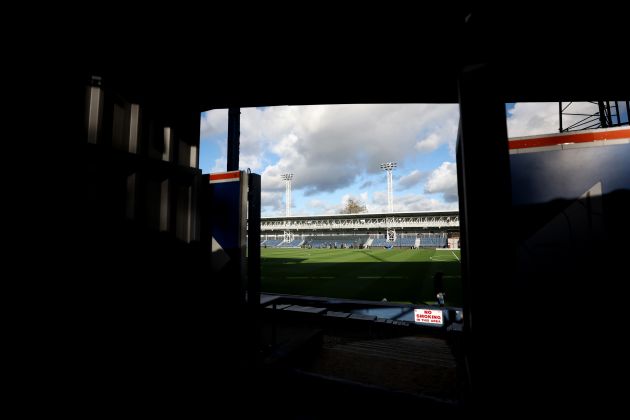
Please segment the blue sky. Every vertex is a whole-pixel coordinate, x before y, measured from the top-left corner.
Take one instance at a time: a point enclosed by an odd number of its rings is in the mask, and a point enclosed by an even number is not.
[[[394,172],[394,211],[453,210],[458,209],[456,169],[454,152],[459,114],[457,104],[397,104],[369,105],[344,105],[290,106],[241,109],[240,167],[262,175],[262,216],[284,216],[284,183],[279,176],[284,172],[294,173],[292,215],[336,214],[340,212],[349,196],[365,202],[369,212],[382,212],[387,210],[386,175],[379,167],[380,162],[397,161],[399,166]],[[227,110],[221,109],[201,113],[201,128],[200,168],[205,173],[226,171]],[[511,137],[556,132],[558,125],[558,103],[518,103],[505,105],[508,116],[508,132]],[[588,105],[577,104],[578,109],[590,109]]]

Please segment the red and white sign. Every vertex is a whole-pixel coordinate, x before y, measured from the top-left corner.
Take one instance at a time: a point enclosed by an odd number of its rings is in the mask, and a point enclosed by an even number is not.
[[[210,175],[209,179],[210,184],[218,183],[231,182],[240,181],[240,171],[229,171],[231,172],[214,173]]]
[[[419,323],[435,325],[443,325],[443,315],[441,310],[429,309],[414,309],[414,318],[416,323]]]

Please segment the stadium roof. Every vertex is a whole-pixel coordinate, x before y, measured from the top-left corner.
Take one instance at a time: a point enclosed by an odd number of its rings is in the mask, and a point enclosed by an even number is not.
[[[440,216],[458,215],[460,211],[456,210],[451,211],[428,211],[406,212],[380,213],[365,213],[343,214],[314,215],[298,216],[293,216],[287,217],[283,216],[273,217],[262,217],[261,220],[266,221],[273,220],[296,219],[324,219],[347,218],[353,218],[357,219],[368,218],[406,217],[431,216],[431,215]]]

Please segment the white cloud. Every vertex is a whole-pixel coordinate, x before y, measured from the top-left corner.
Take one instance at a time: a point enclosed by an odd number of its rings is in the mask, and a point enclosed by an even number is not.
[[[438,168],[431,172],[425,185],[424,191],[429,194],[436,193],[442,193],[445,201],[448,202],[456,202],[458,198],[457,193],[457,173],[456,164],[453,162],[443,162]]]
[[[427,175],[419,170],[414,170],[408,174],[401,177],[397,182],[398,187],[403,190],[408,189],[420,183],[422,179]]]
[[[559,111],[558,102],[547,102],[543,103],[516,103],[513,109],[508,112],[507,124],[508,128],[508,137],[514,137],[558,133],[559,131]],[[573,102],[565,112],[581,114],[591,114],[597,111],[597,105],[586,102]],[[583,116],[570,115],[563,116],[563,126],[566,127],[586,117]],[[568,103],[563,103],[564,107]]]
[[[385,212],[387,210],[388,200],[386,191],[377,191],[373,193],[371,205],[372,204],[375,208],[384,208]],[[396,195],[394,195],[394,200],[396,199]],[[380,211],[382,210],[378,210],[376,211]]]
[[[210,169],[209,173],[221,172],[225,172],[227,169],[227,158],[225,157],[220,157],[216,159],[215,158],[215,163],[213,167]]]
[[[430,154],[446,144],[454,154],[458,121],[458,105],[412,104],[285,106],[241,109],[240,140],[240,169],[250,168],[262,175],[263,213],[284,213],[283,194],[286,185],[279,175],[289,172],[295,174],[292,184],[294,191],[301,191],[304,196],[324,199],[310,203],[307,210],[294,210],[323,214],[337,213],[344,203],[332,203],[318,194],[349,187],[361,196],[369,211],[386,211],[386,196],[383,207],[370,201],[366,190],[374,187],[374,175],[380,175],[380,162],[398,160],[400,169],[405,169],[404,162],[424,154]],[[203,114],[201,122],[202,138],[226,136],[227,126],[227,110],[215,110]],[[409,172],[397,179],[395,189],[408,189],[421,183],[426,177],[427,173],[411,168]],[[394,202],[403,206],[395,211],[421,207],[425,210],[438,207],[436,203],[410,195]],[[225,157],[216,160],[212,171],[225,171]],[[225,148],[224,141],[218,147]]]
[[[322,192],[333,192],[341,188],[349,186],[363,174],[379,172],[379,163],[386,161],[402,161],[424,138],[436,144],[455,144],[458,119],[457,105],[397,104],[380,105],[336,105],[273,107],[264,109],[250,108],[242,109],[241,122],[241,156],[257,156],[255,160],[250,161],[250,168],[261,171],[264,190],[280,191],[285,187],[279,175],[286,172],[294,173],[293,189],[304,189],[306,196]],[[265,152],[274,153],[275,157],[265,156]]]
[[[261,207],[265,208],[266,207],[273,211],[278,212],[285,209],[285,205],[283,199],[283,195],[281,192],[277,192],[261,191]]]
[[[343,197],[340,203],[333,203],[326,201],[318,199],[312,199],[308,201],[306,209],[299,212],[299,215],[324,215],[339,214],[346,204]]]
[[[201,139],[224,133],[227,133],[228,119],[228,109],[218,109],[207,112],[201,114],[200,131],[200,137]]]
[[[431,133],[428,137],[416,143],[415,149],[420,152],[429,152],[433,151],[439,147],[442,142],[439,136],[435,133]]]
[[[250,154],[246,155],[241,154],[239,158],[239,168],[245,169],[248,168],[254,170],[258,170],[262,164],[262,160],[260,155],[254,155]]]
[[[330,203],[327,202],[322,200],[316,199],[312,199],[308,201],[308,207],[311,208],[318,209],[322,209],[330,207]]]
[[[396,205],[396,200],[395,203],[395,211],[435,211],[440,210],[444,211],[449,210],[458,210],[458,201],[445,202],[438,199],[429,197],[419,194],[412,194],[403,196],[399,199],[400,205],[400,210]]]
[[[458,201],[447,202],[420,194],[412,194],[398,195],[394,194],[394,212],[401,212],[426,211],[437,211],[458,210]],[[387,212],[387,195],[386,191],[380,191],[373,194],[372,200],[368,206],[368,212],[375,213]]]

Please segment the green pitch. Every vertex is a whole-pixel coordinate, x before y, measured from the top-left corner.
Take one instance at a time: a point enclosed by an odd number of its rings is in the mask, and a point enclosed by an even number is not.
[[[368,250],[332,249],[263,249],[261,250],[262,258],[262,291],[280,293],[380,301],[384,298],[391,302],[435,303],[436,299],[434,292],[433,279],[434,273],[440,271],[444,273],[443,281],[446,292],[446,305],[451,306],[462,306],[462,293],[460,273],[460,252],[447,250],[378,249]]]

